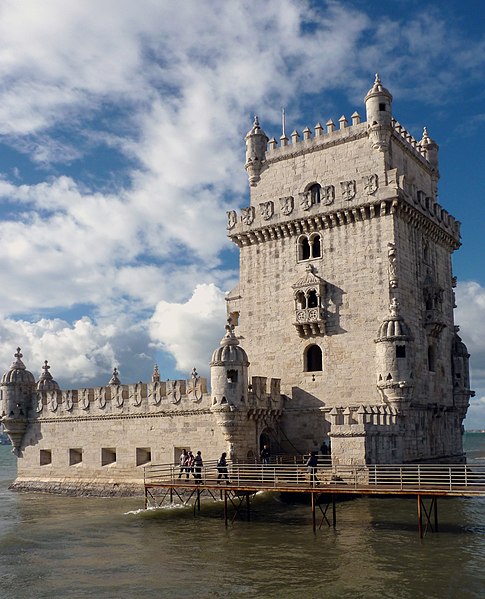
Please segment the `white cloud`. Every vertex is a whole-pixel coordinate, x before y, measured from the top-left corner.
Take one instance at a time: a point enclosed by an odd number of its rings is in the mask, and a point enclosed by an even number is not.
[[[208,365],[212,352],[219,344],[220,339],[224,336],[224,331],[226,312],[224,294],[213,285],[197,285],[191,298],[186,303],[170,303],[165,301],[159,302],[150,323],[150,334],[153,341],[159,343],[174,356],[178,370],[189,374],[194,366],[202,373],[208,373]]]
[[[467,428],[485,428],[485,295],[485,289],[479,283],[472,281],[465,281],[458,284],[456,291],[457,306],[455,319],[460,328],[459,334],[467,346],[470,353],[471,386],[476,392],[477,397],[470,400],[470,406],[465,424]]]

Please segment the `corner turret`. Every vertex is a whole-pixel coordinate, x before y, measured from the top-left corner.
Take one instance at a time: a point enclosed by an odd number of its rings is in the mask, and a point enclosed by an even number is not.
[[[374,84],[365,97],[366,115],[369,135],[373,148],[383,151],[388,147],[391,134],[392,108],[392,96],[388,90],[383,87],[378,74],[376,74]]]
[[[0,385],[0,421],[4,426],[5,433],[8,435],[14,448],[14,453],[18,454],[20,450],[22,440],[28,424],[28,412],[32,405],[32,400],[35,390],[35,379],[31,372],[28,371],[21,359],[23,357],[19,347],[14,355],[15,359],[10,368],[3,376]]]
[[[377,387],[383,402],[399,409],[402,402],[408,400],[413,383],[411,352],[410,342],[411,338],[409,329],[399,312],[399,304],[396,299],[392,299],[389,309],[390,314],[381,324],[376,342]]]
[[[251,129],[245,136],[246,146],[246,159],[245,168],[247,172],[250,185],[254,187],[260,179],[260,175],[263,163],[265,159],[267,144],[269,139],[260,127],[258,117],[255,115],[253,125]]]
[[[214,351],[210,365],[211,373],[211,381],[212,403],[213,407],[233,407],[246,406],[248,397],[248,370],[249,362],[246,352],[239,345],[239,341],[235,335],[234,330],[234,325],[229,317],[226,327],[226,334],[222,339],[219,347]]]

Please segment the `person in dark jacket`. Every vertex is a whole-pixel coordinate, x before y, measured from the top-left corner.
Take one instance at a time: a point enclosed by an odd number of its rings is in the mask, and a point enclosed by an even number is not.
[[[203,459],[202,461],[201,451],[198,451],[194,459],[194,478],[196,479],[196,483],[199,484],[202,482],[202,478],[201,474],[203,465]]]
[[[310,476],[310,482],[312,486],[320,484],[316,475],[318,464],[318,459],[316,451],[312,451],[306,463],[307,471]]]
[[[229,479],[228,475],[227,462],[226,458],[227,456],[227,452],[223,452],[220,457],[217,463],[218,477],[218,481],[223,477],[228,480]]]

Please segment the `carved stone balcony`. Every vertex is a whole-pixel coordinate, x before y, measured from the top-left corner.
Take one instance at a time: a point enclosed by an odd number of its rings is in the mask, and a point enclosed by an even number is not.
[[[294,324],[300,337],[307,337],[312,335],[325,334],[325,321],[323,308],[313,307],[312,308],[300,309],[296,310],[296,321]]]

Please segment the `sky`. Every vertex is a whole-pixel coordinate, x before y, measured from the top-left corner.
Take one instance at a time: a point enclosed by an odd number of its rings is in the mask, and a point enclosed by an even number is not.
[[[163,378],[188,378],[193,366],[206,377],[211,354],[223,335],[226,315],[224,296],[238,280],[238,250],[226,238],[226,211],[249,204],[243,139],[256,113],[268,136],[280,137],[281,107],[285,107],[287,130],[299,129],[358,111],[365,118],[363,99],[377,72],[393,96],[393,115],[419,140],[424,125],[440,147],[439,202],[462,223],[462,246],[453,256],[453,270],[458,279],[455,320],[471,354],[472,387],[477,391],[465,423],[467,428],[485,428],[485,281],[483,231],[485,208],[483,177],[485,126],[485,30],[482,4],[471,0],[423,1],[187,0],[82,0],[0,0],[0,364],[7,370],[19,345],[28,368],[38,377],[45,359],[63,389],[106,384],[115,365],[123,383],[149,380],[156,361]]]

